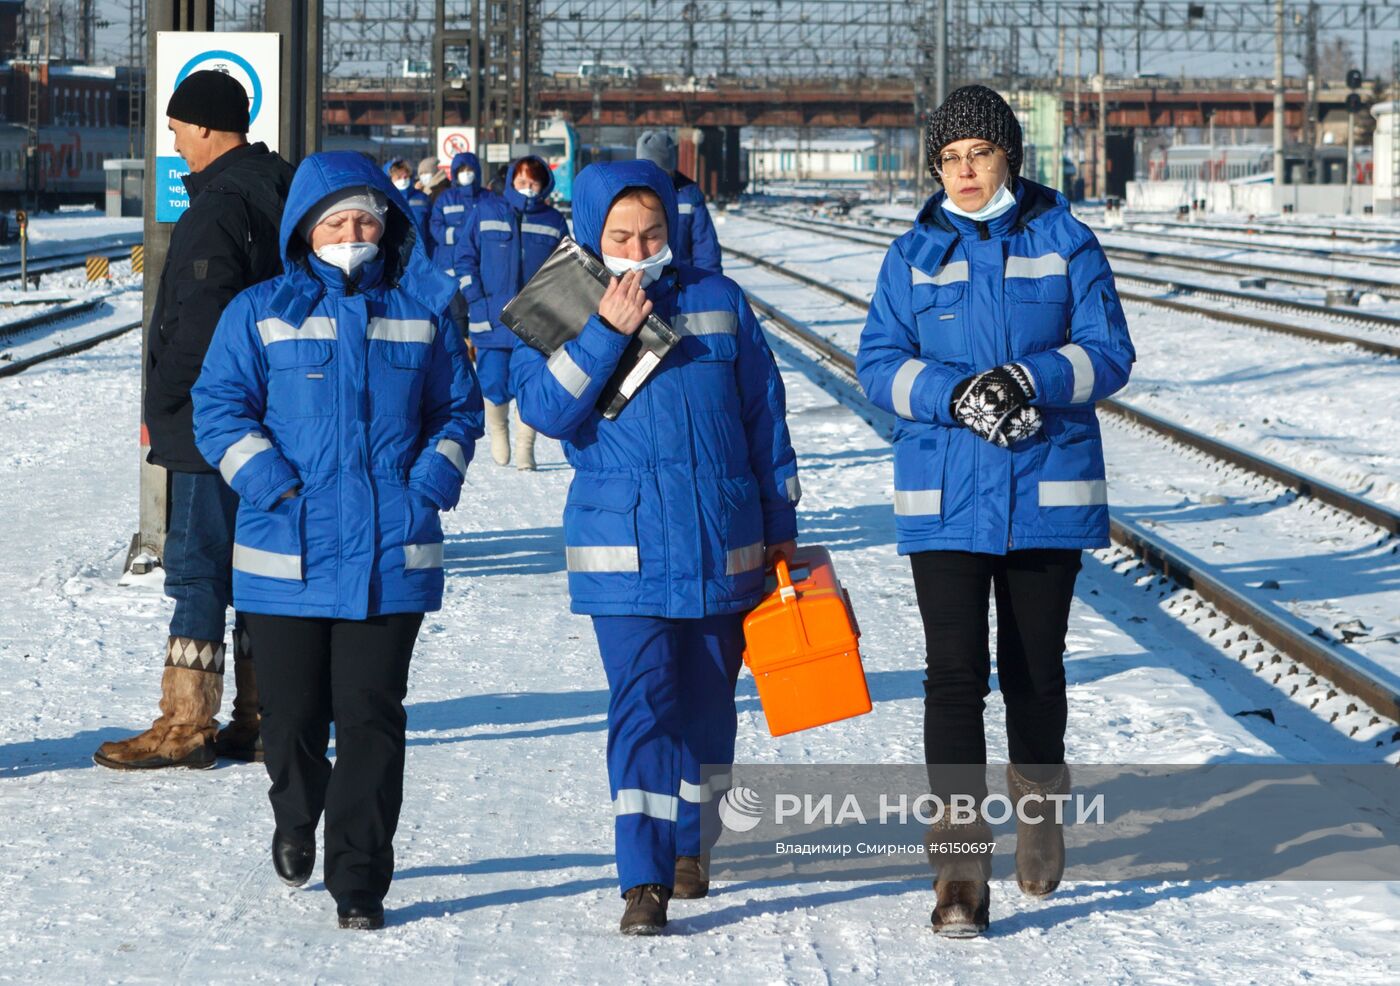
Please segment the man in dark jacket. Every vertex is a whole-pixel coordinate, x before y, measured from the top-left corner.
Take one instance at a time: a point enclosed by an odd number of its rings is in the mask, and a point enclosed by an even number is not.
[[[215,735],[223,687],[226,615],[231,601],[231,569],[237,496],[199,454],[193,439],[191,393],[222,311],[239,291],[281,273],[278,229],[292,174],[291,166],[262,143],[248,144],[248,97],[240,83],[224,73],[201,70],[184,79],[166,107],[177,150],[192,172],[183,179],[191,201],[173,230],[149,326],[143,417],[150,443],[149,461],[171,471],[169,528],[163,558],[166,594],[175,600],[162,682],[161,714],[149,730],[126,740],[104,743],[93,756],[97,764],[115,769],[212,768],[218,753],[244,760],[262,759],[258,733],[258,703],[247,637],[237,620],[234,628],[236,696],[230,725]]]

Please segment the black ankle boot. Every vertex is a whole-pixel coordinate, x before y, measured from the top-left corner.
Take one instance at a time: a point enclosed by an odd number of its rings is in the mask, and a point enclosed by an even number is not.
[[[293,843],[285,838],[279,831],[275,831],[272,841],[272,855],[275,869],[280,879],[289,886],[300,887],[308,881],[314,869],[316,854],[316,847],[314,841],[306,845]]]
[[[384,911],[381,904],[352,904],[347,906],[338,907],[338,924],[341,929],[358,930],[378,930],[384,927]]]

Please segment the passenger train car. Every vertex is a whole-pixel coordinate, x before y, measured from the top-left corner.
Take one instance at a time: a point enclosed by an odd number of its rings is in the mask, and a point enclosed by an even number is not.
[[[103,205],[105,193],[104,162],[111,158],[127,158],[129,149],[127,127],[44,126],[40,128],[33,189],[39,209],[52,209],[61,204],[77,203]],[[26,158],[27,128],[17,124],[0,124],[0,207],[11,208],[24,203],[29,186],[26,180]]]

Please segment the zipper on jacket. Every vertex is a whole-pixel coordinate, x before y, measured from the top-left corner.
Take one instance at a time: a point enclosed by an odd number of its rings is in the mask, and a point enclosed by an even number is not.
[[[979,236],[979,240],[985,241],[990,239],[990,235],[988,223],[984,221],[977,221],[976,224]]]

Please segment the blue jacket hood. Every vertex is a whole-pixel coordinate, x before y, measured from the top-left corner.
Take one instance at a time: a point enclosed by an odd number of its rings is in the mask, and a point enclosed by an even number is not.
[[[555,181],[553,171],[544,159],[536,155],[526,155],[512,162],[508,169],[503,196],[513,209],[519,212],[524,212],[544,206],[555,188]],[[532,204],[514,188],[513,184],[517,169],[527,160],[537,161],[547,174],[545,185]]]
[[[649,160],[628,160],[619,162],[590,164],[581,171],[575,181],[572,202],[574,239],[594,252],[601,255],[601,236],[607,215],[613,203],[620,194],[630,188],[646,188],[657,194],[663,204],[667,222],[668,243],[674,255],[677,251],[677,235],[679,227],[679,215],[672,177]]]
[[[455,286],[451,280],[432,267],[417,231],[417,226],[404,198],[393,186],[385,172],[358,152],[320,152],[305,158],[297,169],[290,187],[280,229],[280,245],[284,268],[288,273],[304,268],[309,246],[297,231],[297,224],[327,196],[345,189],[368,186],[382,193],[388,202],[385,230],[380,242],[380,256],[384,261],[384,277],[389,284],[400,284],[435,311],[445,311]]]
[[[471,187],[474,192],[479,194],[482,187],[482,176],[480,163],[478,157],[473,153],[468,151],[457,153],[452,159],[449,170],[449,174],[453,187],[459,187],[456,182],[458,171],[465,167],[471,169],[476,175]]]
[[[402,157],[394,157],[385,162],[382,167],[383,173],[387,176],[395,166],[408,163]]]

